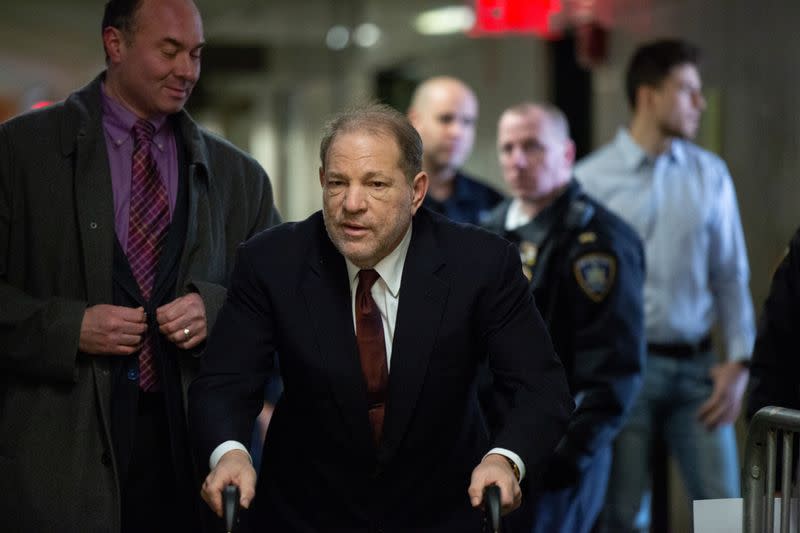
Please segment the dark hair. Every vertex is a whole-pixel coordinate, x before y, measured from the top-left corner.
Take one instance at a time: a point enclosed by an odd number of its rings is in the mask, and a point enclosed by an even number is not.
[[[327,156],[330,146],[339,134],[348,133],[364,130],[372,134],[389,134],[397,142],[400,153],[399,166],[410,182],[421,171],[423,150],[422,141],[416,129],[412,126],[407,117],[390,106],[383,104],[372,103],[365,106],[355,107],[337,115],[327,123],[323,131],[323,136],[320,146],[320,158],[323,170],[325,168]]]
[[[110,0],[106,3],[101,28],[101,33],[108,27],[114,27],[130,35],[134,30],[134,24],[135,14],[142,0]]]
[[[626,72],[626,93],[631,110],[636,108],[636,93],[638,88],[643,85],[655,87],[660,85],[674,67],[685,64],[697,65],[700,59],[700,51],[698,47],[685,41],[674,39],[663,39],[640,46],[632,56]]]
[[[140,5],[143,0],[110,0],[106,2],[101,27],[101,36],[107,27],[114,27],[121,31],[126,41],[131,43],[135,30],[135,14]],[[104,43],[103,45],[106,63],[109,61],[109,56]]]

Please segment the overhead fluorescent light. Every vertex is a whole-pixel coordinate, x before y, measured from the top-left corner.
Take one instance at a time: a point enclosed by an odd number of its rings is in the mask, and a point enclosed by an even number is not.
[[[475,14],[473,8],[466,6],[447,6],[426,11],[419,14],[414,21],[414,26],[417,32],[424,35],[441,35],[450,34],[468,31],[473,27],[475,19]]]

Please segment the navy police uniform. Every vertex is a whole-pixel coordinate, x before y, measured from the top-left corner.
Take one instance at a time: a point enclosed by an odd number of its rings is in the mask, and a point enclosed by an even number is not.
[[[422,205],[454,221],[475,224],[480,223],[499,202],[503,201],[503,196],[491,187],[459,171],[453,176],[454,186],[453,193],[447,200],[441,201],[435,199],[427,194]]]
[[[557,353],[562,358],[576,406],[566,434],[557,447],[554,458],[544,470],[542,480],[533,473],[531,484],[538,484],[541,491],[528,499],[528,516],[534,512],[534,531],[561,531],[573,533],[590,530],[602,506],[611,463],[611,445],[640,386],[645,351],[643,309],[644,256],[640,239],[628,225],[584,193],[574,179],[559,197],[527,224],[510,231],[504,227],[511,200],[504,201],[492,211],[483,226],[515,242],[538,307],[546,321]],[[525,488],[528,495],[536,487]]]

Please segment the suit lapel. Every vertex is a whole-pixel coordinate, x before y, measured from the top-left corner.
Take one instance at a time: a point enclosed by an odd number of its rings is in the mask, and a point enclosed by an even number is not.
[[[89,305],[110,302],[112,285],[113,243],[115,239],[113,197],[105,140],[100,129],[88,126],[87,121],[82,124],[78,133],[75,157],[75,180],[74,184],[78,219],[80,231]],[[95,121],[101,125],[101,120],[98,116]]]
[[[362,449],[374,449],[371,430],[367,412],[367,399],[366,386],[361,369],[353,323],[351,298],[347,271],[344,259],[330,241],[323,227],[321,214],[319,215],[316,239],[318,254],[312,252],[308,267],[308,273],[303,283],[302,290],[307,309],[307,313],[316,336],[316,343],[328,373],[331,391],[340,409],[347,428]]]
[[[384,427],[384,448],[381,455],[384,460],[391,456],[401,442],[413,413],[419,394],[427,372],[428,364],[438,333],[449,291],[448,283],[436,275],[444,261],[436,243],[431,226],[432,222],[427,214],[422,212],[414,220],[412,238],[404,265],[392,352],[386,416]]]

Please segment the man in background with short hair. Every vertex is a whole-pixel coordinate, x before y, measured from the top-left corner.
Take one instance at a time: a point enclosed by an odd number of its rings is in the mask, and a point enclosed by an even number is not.
[[[423,167],[429,178],[429,188],[424,203],[426,207],[458,222],[479,223],[489,210],[502,200],[502,195],[488,185],[465,174],[461,169],[472,151],[478,114],[478,101],[473,91],[463,81],[447,76],[432,77],[421,83],[414,92],[408,114],[410,120],[421,136],[424,148]]]
[[[617,440],[606,505],[606,531],[617,533],[648,530],[651,475],[649,464],[653,440],[660,434],[679,466],[690,500],[739,497],[739,466],[734,427],[748,379],[748,366],[754,342],[754,314],[749,289],[749,266],[733,182],[724,161],[693,143],[705,105],[698,66],[699,49],[681,40],[659,40],[637,48],[626,72],[626,92],[633,116],[627,128],[621,128],[614,140],[583,160],[576,168],[576,177],[591,194],[635,228],[645,245],[646,268],[645,291],[645,324],[647,355],[643,387],[628,421]],[[721,363],[711,345],[711,330],[719,325],[726,356]]]

